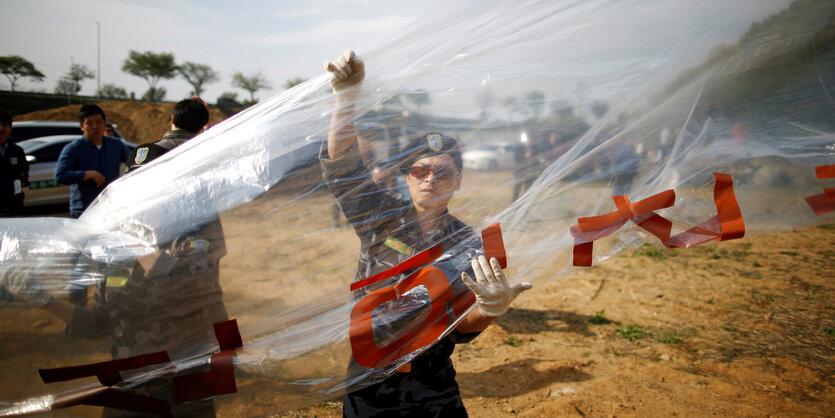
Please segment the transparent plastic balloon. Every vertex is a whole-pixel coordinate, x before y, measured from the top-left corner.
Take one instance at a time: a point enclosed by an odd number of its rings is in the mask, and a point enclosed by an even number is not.
[[[352,103],[360,155],[354,184],[368,202],[387,200],[412,205],[403,177],[410,139],[435,131],[458,139],[463,151],[462,181],[449,206],[450,213],[474,229],[474,237],[444,248],[427,261],[357,289],[361,222],[389,221],[398,211],[348,224],[323,174],[320,151],[325,150],[335,102],[326,73],[241,112],[108,187],[79,219],[5,219],[0,222],[0,263],[5,289],[2,381],[15,383],[1,394],[4,414],[55,409],[96,399],[102,386],[125,393],[164,378],[210,371],[217,353],[234,350],[235,394],[214,392],[219,413],[248,415],[297,408],[381,381],[451,332],[475,304],[460,278],[472,257],[485,252],[478,233],[499,223],[510,281],[541,282],[566,279],[585,262],[595,264],[642,244],[682,247],[831,222],[835,131],[833,2],[797,0],[764,19],[745,17],[738,2],[523,1],[453,3],[424,18],[372,51],[357,51],[366,64],[366,77]],[[115,291],[139,279],[113,270],[135,268],[150,257],[159,266],[171,254],[204,254],[214,249],[225,316],[236,320],[243,346],[230,348],[209,335],[171,344],[154,338],[173,331],[152,329],[183,315],[217,308],[220,294],[159,282],[155,292],[123,296],[149,318],[131,316],[129,327],[150,327],[141,344],[123,353],[113,348],[113,331],[83,336],[68,333],[42,308],[48,297],[65,302],[70,286]],[[119,379],[102,381],[93,376],[44,384],[37,370],[97,363],[165,350],[168,361],[122,371]],[[741,37],[719,44],[712,31],[718,15],[748,29]],[[174,260],[157,280],[177,280],[206,266]],[[220,219],[222,243],[200,238],[197,232]],[[389,250],[419,257],[426,248],[390,241]],[[366,297],[387,292],[395,295],[375,305]],[[371,312],[357,320],[357,305]],[[346,48],[334,40],[334,57]],[[96,310],[98,301],[92,297],[85,309]]]

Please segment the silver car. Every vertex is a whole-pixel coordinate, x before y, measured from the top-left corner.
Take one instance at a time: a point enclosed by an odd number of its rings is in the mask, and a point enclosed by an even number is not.
[[[80,137],[80,135],[53,135],[24,140],[17,143],[24,151],[26,155],[26,159],[29,164],[29,186],[24,189],[25,196],[24,207],[69,203],[69,186],[57,184],[54,177],[58,157],[65,146],[70,142]],[[129,148],[134,149],[138,145],[122,140]]]
[[[475,148],[466,150],[462,153],[463,165],[465,169],[494,171],[499,170],[511,170],[515,167],[514,156],[514,144],[493,144],[491,145],[485,145]]]

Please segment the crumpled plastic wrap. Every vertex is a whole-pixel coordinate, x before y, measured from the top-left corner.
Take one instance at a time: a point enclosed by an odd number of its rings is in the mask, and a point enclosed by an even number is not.
[[[450,204],[450,212],[479,232],[499,222],[511,281],[531,281],[566,280],[584,263],[596,264],[642,244],[689,246],[835,221],[832,171],[835,160],[835,57],[832,1],[800,0],[756,24],[737,10],[737,2],[709,1],[696,3],[624,1],[476,1],[447,5],[371,51],[357,51],[366,64],[367,77],[354,104],[364,164],[380,169],[376,190],[410,203],[397,165],[408,139],[427,132],[440,132],[459,139],[464,151],[463,183]],[[170,360],[124,372],[104,385],[124,393],[167,376],[204,372],[222,347],[209,331],[165,327],[185,314],[197,321],[236,319],[243,347],[233,347],[236,394],[217,394],[218,409],[246,415],[297,408],[381,381],[451,330],[473,304],[471,299],[452,314],[433,308],[433,282],[419,282],[374,308],[366,321],[380,356],[371,367],[359,366],[352,331],[363,325],[351,315],[366,294],[402,283],[416,268],[353,291],[360,241],[336,205],[323,178],[318,154],[328,134],[334,105],[328,74],[323,74],[247,109],[109,186],[79,219],[37,218],[0,220],[0,272],[4,278],[3,325],[0,414],[45,411],[71,405],[67,396],[103,385],[95,376],[44,384],[37,370],[89,364],[166,350]],[[114,297],[140,279],[130,274],[150,256],[163,271],[147,275],[150,289],[120,295],[106,322],[137,332],[136,344],[110,330],[68,330],[41,308],[48,296],[64,302],[71,287],[90,288],[89,311],[98,307],[93,288],[102,287]],[[485,251],[479,241],[447,249],[432,264],[446,275],[454,300],[468,297],[459,276],[472,256]],[[718,42],[713,29],[716,16],[752,24],[742,37]],[[219,290],[194,278],[219,262]],[[205,228],[220,220],[222,242],[205,237]],[[334,39],[334,56],[348,48]]]

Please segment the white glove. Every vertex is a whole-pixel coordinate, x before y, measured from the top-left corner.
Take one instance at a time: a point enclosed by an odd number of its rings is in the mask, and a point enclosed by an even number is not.
[[[347,88],[358,84],[363,81],[365,73],[363,61],[358,58],[352,50],[348,50],[334,62],[325,62],[325,69],[332,74],[331,84],[335,93]]]
[[[526,282],[510,287],[496,258],[491,258],[489,265],[485,256],[481,255],[471,263],[477,281],[472,280],[466,272],[462,273],[462,280],[475,295],[479,309],[484,316],[497,317],[503,315],[513,300],[524,291],[530,289],[532,285]]]
[[[21,268],[9,268],[0,274],[0,283],[6,286],[7,290],[12,294],[23,300],[31,302],[36,304],[40,307],[44,307],[52,301],[52,297],[41,285],[38,278],[38,271],[32,268],[23,267]]]

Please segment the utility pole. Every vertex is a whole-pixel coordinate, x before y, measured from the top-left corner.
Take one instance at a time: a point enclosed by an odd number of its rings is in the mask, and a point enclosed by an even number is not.
[[[97,84],[96,97],[99,98],[99,93],[101,89],[101,83],[100,60],[100,22],[98,21],[96,22],[97,28]]]

